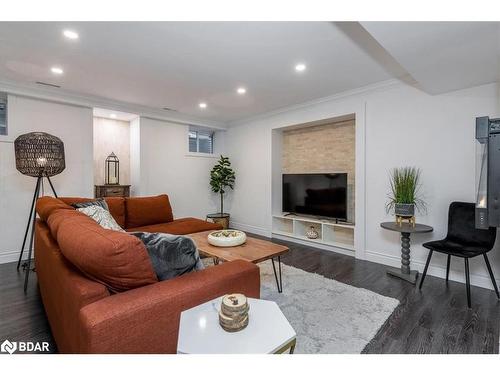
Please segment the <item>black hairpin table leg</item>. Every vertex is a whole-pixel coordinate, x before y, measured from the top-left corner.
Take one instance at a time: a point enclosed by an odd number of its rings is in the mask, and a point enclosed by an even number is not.
[[[272,260],[273,269],[276,282],[278,291],[280,293],[282,293],[283,289],[282,282],[281,260],[279,255],[277,258],[278,262],[279,277],[278,279],[278,274],[276,270],[274,259],[275,258],[270,259]]]

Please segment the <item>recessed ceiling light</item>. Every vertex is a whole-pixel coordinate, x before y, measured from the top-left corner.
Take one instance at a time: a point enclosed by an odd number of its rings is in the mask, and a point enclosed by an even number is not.
[[[245,94],[246,92],[246,88],[242,87],[238,87],[240,88],[237,88],[237,93],[241,95]]]
[[[302,63],[295,65],[295,70],[299,72],[305,71],[306,69],[306,65]]]
[[[63,69],[59,67],[52,67],[51,70],[52,73],[59,75],[63,74]]]
[[[116,114],[112,113],[111,115],[110,113],[110,118],[114,119],[118,116]]]
[[[74,40],[79,38],[79,34],[74,31],[70,30],[64,30],[63,33],[64,36],[69,39]]]
[[[203,102],[201,102],[200,104],[199,102],[199,106],[202,110],[203,109],[207,108],[207,104]]]

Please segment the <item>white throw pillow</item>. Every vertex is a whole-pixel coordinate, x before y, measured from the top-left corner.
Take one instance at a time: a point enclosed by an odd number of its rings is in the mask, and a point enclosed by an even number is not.
[[[125,232],[117,223],[109,211],[100,206],[93,205],[86,207],[78,208],[77,211],[81,212],[88,216],[94,220],[105,229],[115,230],[116,231]]]

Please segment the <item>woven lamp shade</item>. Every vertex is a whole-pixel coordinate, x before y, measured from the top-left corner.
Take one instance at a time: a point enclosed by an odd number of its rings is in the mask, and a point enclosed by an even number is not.
[[[58,137],[42,132],[32,132],[26,134],[20,135],[14,142],[16,162],[16,169],[22,174],[34,177],[45,176],[52,177],[62,172],[65,168],[65,161],[64,144]]]

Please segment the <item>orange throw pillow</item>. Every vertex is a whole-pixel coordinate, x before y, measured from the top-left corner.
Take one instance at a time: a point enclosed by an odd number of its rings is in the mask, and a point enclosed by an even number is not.
[[[121,292],[154,283],[158,281],[153,269],[152,264],[146,249],[142,242],[137,238],[128,234],[102,228],[94,220],[78,212],[78,215],[71,215],[58,223],[57,241],[63,255],[82,272],[89,277],[105,285],[112,291]]]

